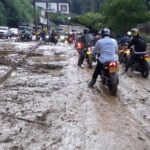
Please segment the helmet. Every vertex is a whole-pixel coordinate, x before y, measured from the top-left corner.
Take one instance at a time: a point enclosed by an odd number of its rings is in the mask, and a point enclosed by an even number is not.
[[[86,29],[83,29],[83,34],[85,34],[89,33],[89,29],[88,28],[84,28]]]
[[[131,29],[131,32],[133,36],[135,36],[139,35],[139,29],[135,28]]]
[[[127,34],[127,36],[131,36],[132,35],[131,31],[128,31]]]
[[[101,32],[102,37],[106,36],[110,36],[110,29],[106,28],[104,28]]]

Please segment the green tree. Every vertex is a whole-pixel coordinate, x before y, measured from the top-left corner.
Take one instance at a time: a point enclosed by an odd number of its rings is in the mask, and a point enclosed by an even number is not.
[[[89,12],[98,12],[100,8],[100,6],[107,0],[69,0],[72,13],[77,14],[83,14]]]
[[[77,23],[84,25],[93,30],[99,31],[98,30],[103,27],[103,22],[102,24],[103,20],[103,16],[99,13],[94,13],[90,12],[83,15],[80,15],[73,18],[72,17],[72,22]]]
[[[2,25],[17,26],[17,23],[18,21],[33,22],[33,11],[31,3],[31,0],[0,0],[0,24]]]
[[[102,12],[105,17],[105,24],[116,32],[119,33],[123,33],[127,31],[131,28],[137,26],[138,23],[143,23],[149,21],[150,17],[149,18],[149,14],[147,11],[145,3],[143,0],[109,0],[103,5]]]

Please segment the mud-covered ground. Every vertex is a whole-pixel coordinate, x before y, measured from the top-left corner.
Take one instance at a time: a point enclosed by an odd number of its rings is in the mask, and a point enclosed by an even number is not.
[[[62,44],[52,45],[41,45],[37,47],[38,43],[16,43],[11,40],[7,41],[0,41],[0,53],[1,60],[0,71],[1,77],[10,71],[10,73],[1,80],[0,89],[0,150],[150,150],[150,77],[144,80],[138,73],[133,73],[130,75],[122,74],[122,70],[121,65],[119,74],[120,82],[117,97],[111,96],[107,88],[102,86],[99,78],[93,89],[88,89],[88,83],[92,77],[93,70],[88,69],[85,61],[82,68],[78,68],[77,63],[78,55],[73,45]]]

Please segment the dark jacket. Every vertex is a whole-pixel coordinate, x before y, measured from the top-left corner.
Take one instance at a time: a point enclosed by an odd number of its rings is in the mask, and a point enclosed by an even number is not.
[[[131,37],[127,36],[122,37],[119,41],[118,44],[118,45],[122,45],[129,44],[131,40]]]
[[[84,44],[86,47],[90,46],[94,46],[93,45],[94,36],[91,34],[87,34],[83,35],[83,38]]]
[[[134,47],[135,52],[145,52],[146,50],[146,43],[144,39],[140,36],[139,35],[135,37],[134,36],[130,43],[128,47],[129,48],[131,48],[133,45]]]

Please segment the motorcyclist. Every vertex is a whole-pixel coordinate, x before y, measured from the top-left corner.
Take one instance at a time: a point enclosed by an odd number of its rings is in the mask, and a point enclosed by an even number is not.
[[[135,28],[134,27],[131,31],[133,37],[129,45],[128,44],[128,48],[132,48],[130,47],[134,46],[131,52],[131,57],[130,57],[126,67],[125,70],[125,72],[127,72],[129,68],[132,64],[134,60],[134,58],[135,60],[137,56],[142,53],[146,51],[146,42],[139,34],[139,29]]]
[[[50,40],[51,42],[56,44],[57,43],[56,34],[55,30],[52,28],[50,34]]]
[[[30,40],[30,39],[32,35],[30,31],[28,30],[24,30],[23,33],[24,39]]]
[[[46,41],[45,40],[46,33],[44,29],[42,29],[41,34],[42,41]]]
[[[127,36],[122,37],[119,41],[118,44],[120,47],[130,43],[131,39],[131,31],[128,31],[126,35]]]
[[[110,29],[106,28],[104,28],[101,32],[101,37],[103,37],[99,40],[97,42],[94,49],[93,54],[95,58],[96,54],[99,54],[98,61],[97,59],[97,64],[93,74],[91,82],[89,83],[89,87],[93,87],[96,82],[98,76],[101,72],[102,67],[106,62],[113,61],[118,61],[118,54],[117,56],[118,50],[118,45],[116,40],[110,37]]]
[[[82,54],[82,62],[80,63],[78,63],[78,65],[80,68],[82,64],[85,56],[85,49],[89,47],[89,46],[93,46],[93,42],[94,38],[92,34],[90,34],[90,30],[88,28],[84,28],[86,29],[83,29],[83,34],[81,38],[80,39],[80,40],[83,44],[84,45],[84,49],[81,49],[83,50],[79,52],[79,58]]]

